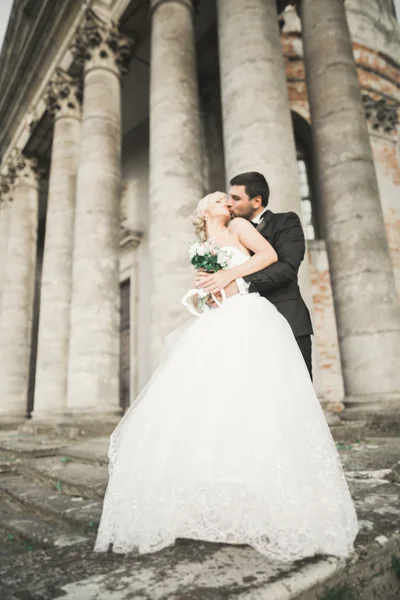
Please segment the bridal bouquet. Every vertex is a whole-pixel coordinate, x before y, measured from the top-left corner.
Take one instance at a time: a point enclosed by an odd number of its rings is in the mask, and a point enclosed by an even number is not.
[[[189,255],[191,260],[191,264],[195,267],[196,270],[201,269],[208,272],[216,272],[227,267],[229,259],[231,255],[226,249],[222,249],[218,246],[206,241],[207,242],[198,242],[192,245],[189,250]]]
[[[227,267],[231,254],[228,250],[221,247],[210,242],[197,242],[191,245],[189,252],[191,263],[197,270],[201,269],[208,272],[216,272]],[[210,295],[219,307],[223,305],[213,294],[209,294],[203,290],[199,289],[192,289],[182,298],[182,302],[189,311],[196,316],[200,316],[209,310],[207,303]],[[197,294],[198,298],[197,306],[194,305],[192,299]],[[224,300],[226,298],[223,289],[221,293]]]

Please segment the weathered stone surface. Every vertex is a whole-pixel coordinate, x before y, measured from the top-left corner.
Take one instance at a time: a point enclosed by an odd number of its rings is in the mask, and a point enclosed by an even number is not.
[[[22,508],[5,499],[0,497],[0,529],[3,533],[3,538],[14,536],[27,541],[33,545],[63,547],[74,545],[87,541],[87,537],[67,530],[55,524],[51,523],[36,515],[26,514]]]
[[[300,197],[295,146],[291,121],[284,62],[281,46],[275,0],[250,0],[244,4],[239,0],[218,0],[218,17],[224,144],[227,180],[245,171],[258,171],[264,174],[270,184],[271,196],[271,209],[280,212],[292,210],[300,214]]]
[[[0,314],[0,413],[22,417],[26,410],[31,343],[36,257],[36,249],[38,214],[38,192],[39,184],[35,161],[26,158],[20,151],[16,150],[9,163],[8,168],[14,182],[12,211],[7,248],[6,268],[4,275]]]
[[[16,436],[14,439],[7,436],[3,439],[0,438],[0,452],[3,454],[7,454],[19,456],[24,456],[29,458],[49,456],[53,455],[65,445],[66,441],[58,441],[50,439],[36,439],[29,436],[24,437]]]
[[[314,315],[313,323],[314,331],[313,343],[317,344],[319,352],[319,363],[321,375],[323,395],[328,408],[332,407],[336,411],[339,407],[343,408],[343,402],[344,394],[337,331],[332,294],[328,260],[324,240],[308,240],[308,257],[310,273]]]
[[[47,105],[55,117],[46,221],[46,232],[41,284],[41,298],[35,390],[34,415],[49,418],[62,412],[66,407],[69,333],[70,327],[70,308],[72,285],[72,260],[75,212],[76,182],[81,132],[79,89],[79,84],[60,71],[49,85],[47,95]]]
[[[47,484],[50,489],[57,490],[57,485],[66,493],[72,495],[82,495],[88,498],[99,499],[103,498],[108,478],[107,469],[103,466],[88,465],[74,460],[67,462],[60,462],[60,456],[55,457],[47,457],[39,460],[29,461],[25,465],[20,467],[19,471],[31,477]]]
[[[66,446],[63,450],[64,454],[70,457],[78,459],[83,462],[103,464],[108,465],[108,460],[107,453],[110,439],[108,435],[107,437],[92,438],[86,441],[76,443]]]
[[[94,539],[85,523],[86,516],[93,512],[92,502],[87,495],[81,500],[57,491],[54,484],[74,479],[76,488],[78,479],[96,487],[93,471],[101,472],[106,479],[106,468],[72,461],[64,465],[60,462],[61,454],[31,461],[21,458],[16,467],[19,474],[5,475],[1,483],[0,524],[3,534],[0,550],[0,577],[7,600],[48,600],[58,598],[90,600],[127,600],[131,598],[146,600],[224,600],[230,598],[241,600],[320,600],[341,590],[352,595],[352,600],[397,600],[400,590],[400,583],[392,567],[392,555],[400,553],[400,509],[398,503],[398,486],[391,477],[397,468],[400,460],[400,438],[389,438],[351,444],[343,443],[338,446],[360,520],[361,531],[358,537],[354,556],[347,561],[319,557],[285,565],[268,563],[265,558],[246,546],[234,546],[179,540],[175,546],[155,554],[137,555],[94,554],[93,548]],[[83,458],[106,452],[107,438],[93,440],[92,454],[89,440],[80,443],[75,452]],[[35,480],[40,464],[44,467],[41,477],[55,487],[53,493]],[[86,532],[86,538],[77,532],[83,528]],[[70,467],[79,464],[73,475]],[[100,500],[95,503],[98,511]]]
[[[161,353],[163,338],[188,317],[179,301],[193,283],[188,254],[188,246],[195,236],[190,217],[203,194],[200,141],[199,101],[198,97],[192,5],[191,0],[181,2],[153,0],[152,5],[150,113],[150,219],[149,236],[152,284],[151,295],[151,325],[152,367],[156,365]]]
[[[9,236],[9,230],[11,219],[11,203],[12,199],[11,190],[11,181],[6,175],[2,174],[0,176],[0,308],[1,306],[1,302],[3,283],[6,267],[8,242]]]
[[[100,520],[102,505],[101,501],[86,499],[81,496],[70,496],[65,494],[62,490],[62,483],[59,492],[55,487],[53,492],[49,491],[49,488],[34,481],[29,480],[21,475],[9,475],[1,479],[0,484],[0,492],[5,496],[12,499],[25,509],[45,517],[50,517],[65,527],[66,524],[86,532],[91,532],[95,531]]]
[[[120,415],[116,414],[96,418],[96,414],[91,418],[87,415],[74,418],[68,417],[60,418],[53,420],[48,418],[44,420],[40,419],[32,419],[24,422],[18,426],[18,431],[24,435],[45,435],[50,438],[69,440],[82,439],[89,437],[105,435],[110,435],[117,425],[120,419]],[[16,424],[13,422],[14,429]]]
[[[352,442],[361,441],[365,440],[366,434],[366,429],[364,421],[346,422],[341,421],[341,424],[336,424],[330,425],[330,429],[333,439],[337,442]]]
[[[244,4],[239,0],[218,0],[218,21],[225,164],[227,180],[240,173],[259,170],[266,178],[270,187],[270,206],[273,211],[279,212],[294,211],[301,217],[300,193],[295,145],[290,110],[284,60],[281,46],[275,0],[250,0]],[[304,299],[312,314],[313,310],[308,262],[304,260],[299,271],[299,284]],[[315,346],[313,359],[314,383],[318,395],[322,397],[321,380]]]
[[[119,215],[121,184],[120,162],[121,144],[121,91],[120,74],[125,65],[126,38],[118,34],[115,23],[103,21],[89,10],[75,40],[74,49],[85,64],[81,148],[77,180],[75,229],[73,259],[67,394],[67,408],[68,412],[117,413],[119,404]]]
[[[400,355],[400,311],[388,248],[372,155],[343,1],[335,0],[304,0],[301,5],[304,50],[315,151],[316,167],[321,198],[325,234],[338,330],[345,389],[348,402],[366,404],[379,408],[382,398],[398,403],[400,399],[400,371],[392,357]]]
[[[382,407],[379,411],[373,410],[368,410],[368,407],[364,409],[355,406],[345,410],[342,415],[342,419],[347,423],[360,420],[363,420],[369,436],[380,437],[385,437],[400,436],[400,411],[397,409]]]

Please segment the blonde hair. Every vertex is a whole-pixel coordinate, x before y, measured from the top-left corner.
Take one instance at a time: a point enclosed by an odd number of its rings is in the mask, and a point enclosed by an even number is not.
[[[205,211],[213,204],[217,202],[221,198],[226,198],[226,193],[217,191],[207,195],[198,202],[196,209],[192,216],[192,222],[194,226],[196,235],[198,236],[201,241],[205,241],[207,239],[205,223],[206,223],[205,215]]]

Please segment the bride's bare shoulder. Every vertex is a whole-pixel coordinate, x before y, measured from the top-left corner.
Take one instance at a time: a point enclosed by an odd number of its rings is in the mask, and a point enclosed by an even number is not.
[[[230,221],[228,227],[229,231],[235,232],[251,227],[251,223],[247,220],[241,217],[236,217]]]

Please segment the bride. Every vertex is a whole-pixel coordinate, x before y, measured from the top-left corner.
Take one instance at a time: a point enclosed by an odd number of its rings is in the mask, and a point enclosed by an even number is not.
[[[177,538],[250,545],[270,559],[290,561],[319,553],[346,557],[351,553],[358,529],[355,511],[336,449],[301,353],[287,321],[267,299],[252,293],[230,297],[220,308],[213,308],[167,337],[164,354],[158,369],[111,436],[109,453],[110,473],[95,550],[107,551],[111,543],[114,552],[125,553],[135,549],[142,553],[153,552],[173,544]],[[271,246],[248,221],[238,218],[231,221],[225,195],[216,191],[199,202],[195,215],[197,232],[230,252],[228,268],[216,274],[220,289],[233,280],[261,270],[277,260],[277,255]]]

